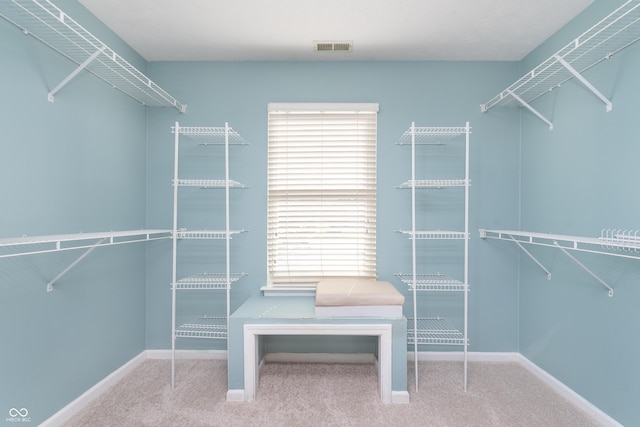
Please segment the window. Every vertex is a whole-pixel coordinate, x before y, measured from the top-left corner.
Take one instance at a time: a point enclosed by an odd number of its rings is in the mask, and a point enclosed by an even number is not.
[[[376,278],[376,184],[377,104],[269,104],[268,119],[268,271],[270,286],[315,285],[320,279],[353,277]]]

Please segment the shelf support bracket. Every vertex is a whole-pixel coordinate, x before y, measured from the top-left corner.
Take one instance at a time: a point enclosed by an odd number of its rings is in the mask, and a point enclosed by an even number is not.
[[[95,52],[84,61],[73,71],[53,89],[48,93],[48,102],[54,102],[54,98],[56,93],[58,92],[70,81],[79,73],[83,70],[95,59],[105,50],[105,46],[104,46]]]
[[[105,237],[96,242],[95,244],[86,251],[66,268],[54,278],[47,284],[47,292],[52,292],[54,283],[56,282],[63,276],[79,263],[87,256],[97,247],[101,245],[107,238]]]
[[[608,289],[608,296],[611,297],[613,296],[613,289],[605,282],[582,263],[576,258],[568,252],[565,248],[561,246],[556,242],[553,244],[557,247],[576,263],[583,269],[599,282]]]
[[[549,280],[551,280],[551,273],[548,269],[544,267],[542,263],[529,252],[520,242],[511,235],[508,235],[509,239],[511,240],[524,252],[543,270],[546,272],[548,281]]]
[[[612,109],[612,102],[607,98],[596,88],[588,81],[574,68],[563,58],[557,54],[553,57],[561,64],[577,79],[585,86],[602,101],[605,105],[606,112],[610,112]]]
[[[530,111],[549,126],[549,130],[553,130],[553,123],[536,110],[528,103],[525,101],[511,90],[507,89],[506,91],[522,105]]]

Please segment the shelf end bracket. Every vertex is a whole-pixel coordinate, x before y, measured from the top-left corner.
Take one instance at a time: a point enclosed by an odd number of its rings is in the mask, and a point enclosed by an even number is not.
[[[47,292],[53,291],[53,286],[55,282],[56,282],[69,271],[79,263],[87,256],[97,247],[103,243],[107,238],[105,237],[99,240],[79,257],[60,273],[47,284]]]
[[[548,281],[549,280],[551,280],[551,273],[548,269],[543,266],[541,262],[530,253],[520,242],[511,235],[508,235],[509,239],[511,240],[524,252],[544,271],[546,272]]]
[[[95,52],[84,61],[73,71],[53,89],[48,93],[48,102],[54,102],[54,98],[56,93],[58,92],[70,81],[79,73],[83,70],[100,54],[105,50],[105,46],[104,46]]]
[[[514,98],[523,106],[526,108],[549,126],[549,130],[553,130],[553,123],[536,110],[528,103],[525,101],[519,96],[509,89],[506,90],[507,94],[508,93]]]
[[[553,244],[557,247],[583,269],[599,282],[608,289],[608,297],[612,297],[614,292],[612,288],[598,276],[589,269],[587,267],[571,254],[563,247],[556,242]]]
[[[602,101],[605,105],[606,112],[612,111],[612,102],[607,98],[596,88],[588,81],[572,66],[563,58],[556,54],[555,57],[557,61],[561,64],[577,79]]]

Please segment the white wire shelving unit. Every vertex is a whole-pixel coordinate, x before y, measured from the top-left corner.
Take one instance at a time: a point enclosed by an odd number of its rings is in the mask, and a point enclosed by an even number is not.
[[[53,102],[56,94],[83,70],[87,71],[146,106],[161,107],[174,107],[184,114],[187,105],[182,104],[151,80],[64,12],[48,0],[0,0],[0,16],[20,28],[25,35],[30,35],[58,52],[76,64],[77,66],[70,74],[48,93],[48,100]]]
[[[99,232],[17,237],[11,238],[0,238],[0,258],[5,258],[65,251],[85,249],[83,253],[59,274],[47,283],[47,292],[53,291],[53,286],[58,280],[79,263],[94,250],[99,247],[151,241],[171,238],[171,230],[161,230],[141,229],[139,230]]]
[[[610,58],[623,49],[636,42],[640,37],[640,3],[636,0],[629,0],[550,57],[486,103],[481,105],[481,111],[485,112],[496,106],[509,106],[516,105],[526,108],[553,129],[553,123],[531,105],[533,101],[559,87],[569,80],[575,78],[579,81],[605,104],[605,111],[612,111],[612,102],[606,97],[582,75],[585,71],[605,60]]]
[[[552,275],[549,269],[544,266],[526,247],[526,245],[534,245],[555,248],[561,251],[607,289],[610,297],[614,294],[613,288],[575,257],[570,251],[584,252],[636,259],[640,259],[640,231],[636,230],[602,229],[600,237],[587,237],[534,232],[506,230],[495,230],[479,229],[480,237],[484,239],[493,239],[509,241],[514,243],[546,273],[548,279],[550,280]]]
[[[248,230],[230,230],[230,189],[245,189],[249,187],[229,178],[229,146],[234,145],[246,145],[244,139],[226,123],[224,127],[195,127],[181,126],[177,121],[172,129],[174,136],[174,174],[173,185],[174,193],[173,216],[173,240],[172,275],[172,358],[171,379],[172,387],[175,387],[175,366],[176,338],[227,339],[228,319],[231,310],[230,300],[232,284],[244,277],[247,273],[231,273],[230,243],[233,236],[246,232]],[[195,187],[201,189],[223,189],[225,193],[225,230],[191,230],[179,227],[179,187]],[[184,277],[178,277],[178,243],[182,240],[223,240],[225,244],[225,267],[216,266],[225,272],[206,272],[194,274]],[[180,167],[180,146],[184,143],[192,143],[204,147],[212,145],[224,147],[224,179],[179,179]],[[194,322],[177,325],[178,292],[189,291],[207,291],[225,291],[226,301],[226,311],[224,315],[202,315]]]
[[[469,155],[470,127],[468,121],[463,127],[417,127],[414,122],[396,144],[411,146],[411,179],[395,188],[411,190],[411,230],[396,230],[408,237],[412,243],[412,273],[396,273],[399,279],[408,286],[413,298],[413,318],[408,318],[408,344],[413,345],[414,353],[416,391],[419,387],[418,362],[418,345],[449,345],[462,347],[464,356],[463,381],[465,390],[467,390],[468,302],[469,208]],[[464,189],[464,222],[461,226],[461,230],[417,230],[416,209],[417,189],[433,190],[442,190],[450,187],[456,187]],[[440,145],[456,143],[464,143],[464,177],[456,179],[416,179],[416,145]],[[461,270],[461,278],[453,278],[441,273],[422,273],[417,270],[428,268],[428,266],[418,266],[417,253],[417,240],[450,240],[463,241],[463,263]],[[418,315],[418,295],[420,291],[437,292],[461,292],[463,296],[462,316],[463,320],[462,330],[455,328],[443,317],[422,317]]]

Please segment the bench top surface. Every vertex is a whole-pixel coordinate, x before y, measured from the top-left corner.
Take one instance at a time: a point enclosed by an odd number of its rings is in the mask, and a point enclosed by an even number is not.
[[[368,323],[379,322],[381,318],[335,318],[329,320],[325,318],[317,318],[315,315],[315,298],[311,296],[254,296],[245,301],[231,316],[231,319],[261,319],[266,320],[271,319],[275,321],[307,321],[315,323],[320,323],[329,321],[337,323]],[[398,319],[383,319],[387,322],[392,323]]]

